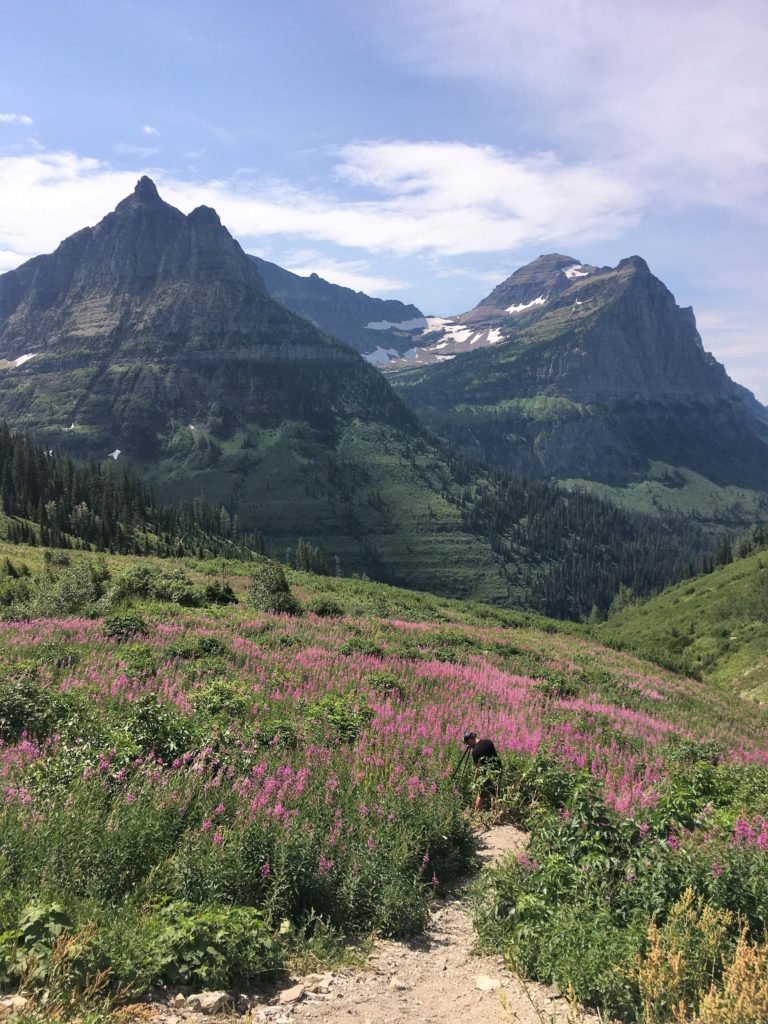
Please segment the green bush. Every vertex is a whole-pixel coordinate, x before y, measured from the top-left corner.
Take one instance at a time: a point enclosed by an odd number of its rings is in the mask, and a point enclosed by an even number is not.
[[[262,915],[251,907],[232,907],[213,904],[197,906],[187,902],[175,902],[159,907],[128,929],[121,927],[107,936],[104,944],[117,981],[127,983],[133,990],[143,992],[153,984],[190,985],[214,989],[242,986],[265,980],[281,965],[279,950]]]
[[[308,611],[320,617],[340,617],[344,615],[344,609],[336,600],[331,597],[318,597],[311,601],[307,606]]]
[[[317,740],[331,743],[352,744],[373,717],[373,710],[364,702],[351,693],[346,694],[330,694],[306,706],[304,713],[304,719],[311,733],[315,733]]]
[[[106,582],[109,578],[109,573],[104,563],[95,563],[91,559],[81,558],[71,566],[67,566],[56,571],[52,565],[47,567],[39,579],[33,592],[29,605],[30,614],[37,616],[49,616],[54,617],[93,611],[95,606],[104,594]]]
[[[122,611],[105,617],[102,630],[105,637],[119,641],[126,641],[133,637],[147,635],[148,631],[147,623],[138,612],[128,611]]]
[[[251,606],[260,611],[298,615],[301,611],[301,606],[290,591],[283,569],[276,561],[266,561],[252,572],[250,584],[248,590],[248,596]]]
[[[188,722],[173,705],[159,701],[155,693],[149,693],[141,696],[131,704],[124,730],[125,734],[142,753],[152,752],[164,760],[171,759],[188,750],[191,738]]]
[[[21,669],[5,678],[0,678],[0,739],[7,743],[16,743],[24,732],[37,739],[43,739],[50,733],[61,716],[64,702],[59,694],[41,685],[37,680],[34,666]]]

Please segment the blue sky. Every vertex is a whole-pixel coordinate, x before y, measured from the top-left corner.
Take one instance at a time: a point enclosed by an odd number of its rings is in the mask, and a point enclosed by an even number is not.
[[[345,0],[219,3],[28,0],[4,9],[0,93],[0,270],[9,269],[109,211],[143,172],[153,175],[165,197],[186,211],[203,202],[214,206],[244,247],[301,273],[316,271],[330,280],[417,304],[427,313],[450,314],[468,309],[518,266],[541,253],[559,251],[601,266],[638,252],[684,305],[693,305],[704,341],[735,377],[768,403],[768,60],[768,7],[760,0],[647,0],[628,6],[609,0],[544,0],[524,5],[508,0]]]

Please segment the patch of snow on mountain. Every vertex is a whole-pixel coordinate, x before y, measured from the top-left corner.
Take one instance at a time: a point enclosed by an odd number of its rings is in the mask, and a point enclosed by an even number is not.
[[[512,314],[517,314],[537,305],[543,305],[547,301],[547,297],[542,295],[534,299],[527,303],[520,304],[507,307],[506,312]]]
[[[456,353],[452,354],[448,354],[440,355],[436,356],[436,360],[440,362],[450,360],[455,358]]]
[[[0,360],[0,368],[4,368],[8,369],[17,368],[23,365],[34,357],[38,353],[28,353],[20,356],[14,359],[5,360],[5,359]]]
[[[574,264],[569,267],[564,269],[563,272],[568,279],[572,279],[585,276],[589,276],[590,271],[582,269],[583,265],[579,264]]]
[[[386,365],[393,359],[399,358],[400,354],[397,350],[392,348],[386,349],[379,346],[373,351],[363,355],[364,359],[373,365]]]
[[[427,317],[427,326],[423,333],[425,335],[436,332],[449,330],[456,326],[457,326],[452,319],[441,317]]]
[[[470,342],[470,345],[473,345],[482,339],[482,332],[478,333],[477,333],[471,338]]]
[[[489,344],[495,344],[505,340],[501,332],[498,328],[492,328],[488,333],[487,340]]]
[[[116,462],[122,452],[120,449],[116,448],[113,452],[109,453],[108,457],[111,457]]]
[[[423,360],[426,351],[422,348],[411,348],[402,355],[402,360],[414,360],[419,361]]]
[[[366,328],[372,330],[381,331],[393,329],[404,331],[411,331],[428,327],[428,318],[421,317],[397,323],[388,321],[377,321],[366,323]]]

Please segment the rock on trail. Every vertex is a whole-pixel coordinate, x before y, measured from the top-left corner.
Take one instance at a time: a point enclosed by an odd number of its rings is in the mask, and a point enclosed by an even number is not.
[[[435,904],[426,931],[406,941],[377,940],[368,961],[367,969],[295,980],[267,1004],[254,998],[249,1007],[241,1003],[239,1017],[250,1024],[418,1024],[440,1024],[470,1014],[488,1024],[587,1024],[598,1020],[592,1014],[574,1010],[554,988],[524,981],[504,967],[502,956],[472,956],[475,935],[466,904],[466,894],[463,886]],[[512,826],[501,826],[484,833],[478,856],[485,866],[495,863],[506,854],[523,851],[528,837]],[[213,1018],[193,1011],[190,999],[185,1007],[157,1008],[152,1024],[170,1024],[169,1015],[176,1017],[172,1024],[200,1024]]]

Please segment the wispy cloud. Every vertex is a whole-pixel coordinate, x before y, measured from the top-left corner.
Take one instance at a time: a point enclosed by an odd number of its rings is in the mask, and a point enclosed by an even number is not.
[[[719,206],[746,208],[766,197],[768,161],[768,10],[763,0],[647,0],[634,4],[617,4],[612,0],[542,0],[534,5],[497,0],[396,0],[387,7],[388,18],[397,17],[398,46],[387,53],[429,75],[472,79],[493,91],[528,135],[545,137],[555,149],[620,162],[658,195],[678,204],[704,202]]]
[[[0,113],[0,123],[16,123],[29,126],[33,123],[33,119],[29,116],[25,114],[11,113]]]
[[[160,135],[159,130],[149,124],[142,126],[142,132],[147,135],[154,136]]]
[[[292,272],[301,276],[308,276],[314,273],[327,281],[373,295],[402,292],[413,286],[407,282],[391,278],[372,272],[369,263],[364,260],[341,260],[330,258],[326,254],[312,250],[300,250],[289,254],[281,260],[281,265]]]
[[[323,192],[301,189],[284,182],[255,180],[245,175],[229,181],[187,181],[161,172],[156,177],[168,201],[186,210],[202,204],[214,206],[234,235],[244,240],[279,235],[381,253],[435,256],[507,251],[525,243],[564,243],[573,238],[586,239],[613,237],[634,220],[641,198],[631,184],[587,164],[567,166],[547,153],[523,159],[490,147],[443,143],[371,142],[346,147],[336,156],[336,187]],[[5,202],[0,213],[0,245],[16,251],[33,253],[50,249],[61,237],[100,217],[131,189],[142,167],[128,174],[102,162],[62,151],[0,158],[0,185]],[[152,148],[136,153],[133,147],[121,146],[120,152],[145,158],[154,154]]]

